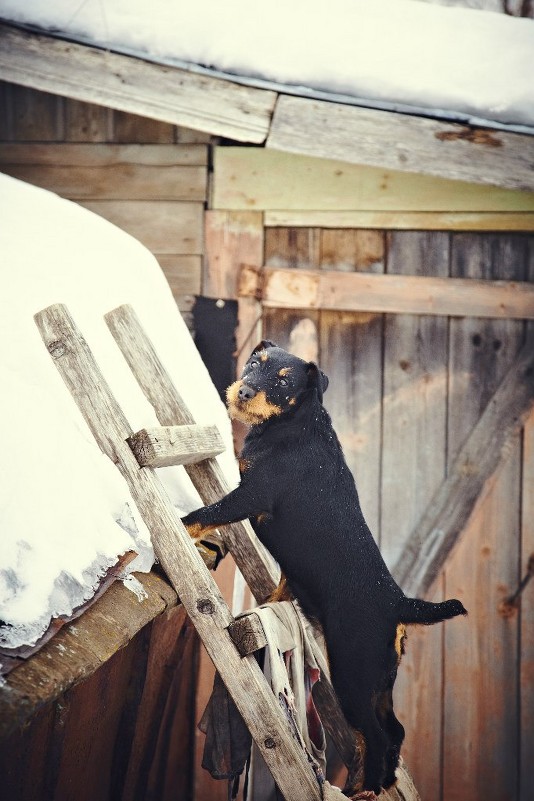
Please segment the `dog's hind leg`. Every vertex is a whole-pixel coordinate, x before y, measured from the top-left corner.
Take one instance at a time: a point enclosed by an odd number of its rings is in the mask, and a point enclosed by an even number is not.
[[[394,714],[392,692],[394,681],[393,676],[389,687],[379,694],[376,705],[376,711],[379,722],[389,741],[385,756],[385,773],[383,783],[384,788],[387,789],[395,783],[396,779],[395,771],[398,766],[401,746],[404,739],[405,733],[404,728]]]

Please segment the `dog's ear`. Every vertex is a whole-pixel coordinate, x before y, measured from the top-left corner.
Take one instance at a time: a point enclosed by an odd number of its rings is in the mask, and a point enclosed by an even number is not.
[[[314,387],[317,391],[319,401],[322,402],[324,392],[326,391],[329,383],[329,380],[325,373],[313,362],[309,362],[306,368],[308,379],[308,388],[313,389]]]
[[[276,347],[275,343],[269,340],[262,340],[253,350],[251,354],[251,356],[252,356],[264,350],[269,347]]]

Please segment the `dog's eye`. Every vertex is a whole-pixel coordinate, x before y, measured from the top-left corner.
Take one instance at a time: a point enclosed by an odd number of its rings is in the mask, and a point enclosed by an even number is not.
[[[259,364],[260,363],[256,360],[252,360],[254,361],[249,362],[249,366],[252,367],[257,367]]]
[[[286,386],[288,385],[288,381],[284,378],[282,378],[279,380],[279,384],[282,386]]]

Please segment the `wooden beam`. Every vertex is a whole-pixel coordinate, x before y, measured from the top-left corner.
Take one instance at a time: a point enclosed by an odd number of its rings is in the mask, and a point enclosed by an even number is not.
[[[281,95],[277,102],[266,146],[277,150],[339,160],[345,162],[390,168],[402,171],[440,176],[445,178],[517,189],[534,190],[534,136],[477,128],[391,112],[368,109],[329,102]]]
[[[7,24],[0,24],[2,47],[0,51],[0,72],[4,80],[52,93],[234,139],[259,143],[265,140],[276,96],[274,92],[256,89],[176,68],[154,64],[140,59],[21,30]]]
[[[140,430],[127,439],[138,462],[141,467],[163,467],[190,464],[213,458],[225,450],[225,445],[216,426],[184,425],[180,426],[167,426]]]
[[[204,645],[244,720],[282,794],[293,801],[320,801],[322,797],[321,787],[306,754],[272,692],[257,662],[252,656],[241,658],[229,635],[228,628],[233,618],[215,583],[208,572],[154,471],[150,467],[141,470],[125,439],[132,433],[128,422],[99,369],[87,344],[64,305],[58,304],[38,312],[35,320],[45,344],[59,372],[103,453],[113,460],[127,484],[139,511],[150,531],[155,553],[203,641]],[[82,376],[88,390],[82,394],[78,390]]]
[[[342,211],[338,212],[317,210],[289,211],[266,211],[264,219],[266,227],[301,227],[382,229],[399,230],[470,231],[506,232],[517,231],[534,232],[534,212],[430,212],[394,211]]]
[[[495,281],[352,272],[299,270],[263,267],[260,271],[255,266],[243,265],[238,289],[239,295],[257,297],[267,307],[345,311],[362,311],[519,319],[534,319],[534,283]]]
[[[435,494],[418,525],[409,538],[401,556],[392,572],[396,580],[409,596],[422,596],[427,592],[443,566],[450,552],[462,533],[477,502],[484,492],[497,466],[510,449],[514,437],[518,432],[534,404],[534,338],[531,333],[514,364],[497,389],[458,455],[447,477]]]
[[[358,228],[369,219],[380,219],[381,213],[389,212],[398,215],[401,211],[411,213],[416,221],[431,212],[440,212],[446,220],[448,214],[457,213],[459,221],[464,213],[534,213],[534,192],[527,192],[391,169],[387,166],[372,166],[345,162],[328,158],[319,158],[257,147],[226,147],[214,147],[214,167],[212,183],[212,209],[240,211],[261,210],[268,212],[267,220],[280,219],[280,215],[324,214],[317,224],[332,217],[334,224],[338,218],[352,220]],[[357,213],[368,215],[360,218]]]
[[[0,169],[5,173],[55,192],[71,200],[162,200],[205,201],[207,185],[207,145],[166,145],[62,144],[3,144],[0,150]]]

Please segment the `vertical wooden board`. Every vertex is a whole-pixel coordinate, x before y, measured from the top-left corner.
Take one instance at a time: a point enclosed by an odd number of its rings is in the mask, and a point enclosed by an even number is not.
[[[34,801],[52,797],[55,780],[55,768],[48,752],[49,741],[54,725],[54,705],[47,705],[36,713],[30,721],[11,735],[7,741],[2,742],[0,749],[0,774],[2,778],[2,793],[11,801]]]
[[[263,239],[262,214],[258,212],[226,212],[208,211],[205,215],[205,262],[202,285],[202,294],[212,298],[233,299],[237,298],[237,284],[240,265],[246,263],[260,267],[263,259]]]
[[[412,626],[408,628],[405,654],[401,661],[394,689],[394,704],[397,716],[405,728],[406,737],[402,749],[402,753],[421,798],[425,801],[442,801],[441,790],[441,778],[442,762],[440,729],[443,677],[442,650],[443,630],[440,625],[432,626]],[[433,601],[440,601],[444,598],[443,581],[439,580],[427,597]]]
[[[65,141],[74,142],[107,142],[112,140],[112,111],[104,107],[71,99],[66,97],[64,101],[65,115]]]
[[[444,571],[447,595],[461,598],[469,612],[467,638],[463,625],[447,625],[445,653],[444,736],[444,793],[454,801],[477,799],[483,794],[489,799],[516,798],[517,768],[515,761],[519,723],[517,705],[517,619],[504,620],[497,612],[498,604],[518,579],[519,545],[519,481],[518,450],[515,446],[489,486],[491,490],[474,513],[459,547],[452,555]],[[448,464],[452,461],[514,359],[523,341],[524,325],[521,321],[470,319],[451,319],[450,331],[448,441]],[[526,238],[518,235],[493,235],[457,234],[452,237],[451,274],[455,277],[522,280],[526,277]]]
[[[369,526],[377,538],[379,534],[381,416],[383,316],[374,314],[336,313],[322,311],[320,315],[320,365],[330,378],[330,384],[324,403],[331,415],[349,466],[355,477],[363,512]],[[382,272],[384,268],[385,248],[384,233],[376,231],[323,229],[321,233],[320,268],[329,270]]]
[[[61,141],[64,136],[63,98],[57,96],[20,86],[11,85],[10,90],[10,98],[12,121],[12,131],[13,139],[20,141]]]
[[[523,323],[517,320],[493,320],[481,318],[453,318],[450,324],[450,343],[448,464],[452,462],[466,438],[513,361],[522,343]],[[529,238],[521,235],[491,234],[453,234],[452,238],[451,277],[488,279],[525,280]]]
[[[320,359],[319,346],[319,313],[315,311],[302,311],[287,309],[263,309],[263,336],[300,357],[316,361]],[[264,264],[268,266],[275,266],[295,269],[318,268],[320,264],[321,233],[319,229],[272,228],[265,230],[265,241]]]
[[[443,796],[449,801],[500,801],[517,799],[518,753],[517,615],[505,619],[499,612],[499,603],[513,591],[517,584],[517,546],[519,522],[520,449],[518,445],[498,470],[492,490],[474,512],[466,531],[446,569],[447,596],[460,598],[470,613],[466,618],[445,623],[444,748],[444,773]]]
[[[381,546],[386,561],[391,565],[397,561],[405,541],[445,474],[446,399],[447,381],[447,319],[439,316],[388,315],[386,319],[384,351],[384,384]],[[448,273],[449,235],[439,232],[399,232],[388,234],[387,272],[398,274],[420,274],[446,277]]]
[[[386,561],[394,565],[405,541],[445,474],[447,318],[406,315],[388,315],[385,323],[381,499],[381,549]],[[407,652],[402,663],[395,697],[398,715],[407,733],[405,756],[416,783],[432,793],[429,798],[439,798],[439,779],[441,768],[441,743],[440,728],[442,677],[441,673],[442,635],[439,626],[422,630],[410,630]],[[449,241],[447,233],[398,232],[388,234],[387,273],[432,275],[444,277],[448,276]],[[419,732],[424,733],[425,743],[424,753],[420,749]],[[435,587],[434,598],[438,600],[440,587]]]
[[[196,677],[199,645],[199,638],[183,607],[179,606],[165,613],[154,621],[149,653],[147,675],[139,712],[136,736],[128,768],[128,781],[121,801],[132,801],[143,798],[152,798],[164,801],[168,798],[192,798],[193,776]]]
[[[170,123],[164,122],[121,111],[113,110],[113,141],[120,143],[131,143],[142,144],[157,143],[161,144],[170,143],[174,143],[175,139],[174,130],[174,126]]]
[[[187,618],[184,608],[179,605],[158,616],[151,625],[146,672],[142,695],[137,709],[135,731],[131,746],[126,774],[119,796],[122,801],[134,801],[147,795],[147,787],[154,772],[157,777],[160,772],[153,766],[164,764],[158,745],[171,686],[176,680],[181,681],[186,680],[190,687],[191,698],[194,698],[195,686],[195,677],[194,661],[185,652],[184,643],[187,639],[184,635],[184,629],[187,625]],[[180,770],[192,745],[193,735],[192,729],[182,742],[183,754],[174,756],[177,760],[176,770]],[[187,716],[186,708],[178,710],[180,715]],[[168,749],[164,742],[163,750],[166,756]]]
[[[532,766],[534,762],[534,738],[531,734],[534,730],[534,581],[533,579],[521,595],[520,619],[520,662],[519,671],[520,693],[520,756],[519,801],[529,801],[532,797]],[[521,570],[525,574],[529,557],[534,551],[534,413],[532,413],[524,428],[523,443],[523,454],[521,539],[522,543]]]
[[[250,350],[261,337],[261,304],[253,298],[239,298],[237,292],[239,271],[242,264],[248,264],[259,267],[263,265],[263,214],[256,212],[220,212],[208,211],[205,215],[205,260],[203,273],[201,294],[210,298],[227,299],[238,299],[238,327],[236,331],[236,352],[237,372],[240,372]]]
[[[4,81],[0,81],[0,141],[11,141],[13,137],[12,105],[11,101],[12,91],[12,85]]]
[[[321,233],[320,229],[314,228],[285,228],[281,227],[265,230],[265,255],[264,262],[265,266],[301,269],[317,269],[320,261]]]

